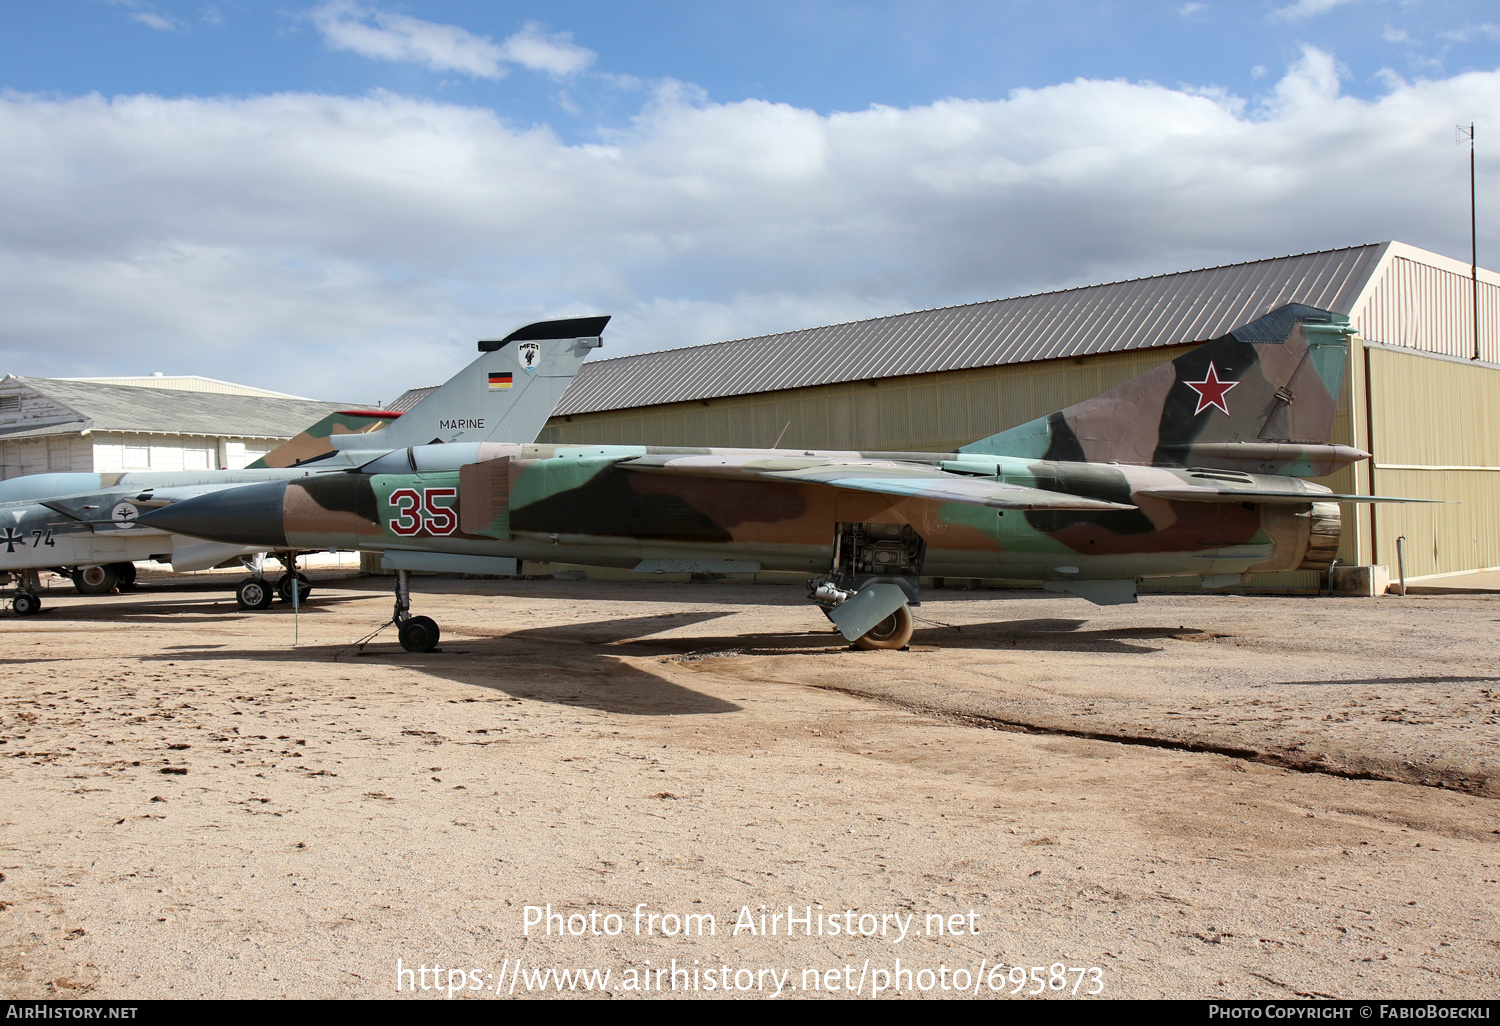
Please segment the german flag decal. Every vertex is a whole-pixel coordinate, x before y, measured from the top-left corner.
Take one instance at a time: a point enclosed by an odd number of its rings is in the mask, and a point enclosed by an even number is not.
[[[489,389],[508,389],[512,387],[512,372],[492,372],[488,374]]]

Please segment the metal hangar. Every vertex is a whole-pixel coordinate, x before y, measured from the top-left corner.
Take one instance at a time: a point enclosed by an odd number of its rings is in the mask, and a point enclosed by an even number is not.
[[[1500,569],[1500,274],[1478,269],[1478,327],[1470,265],[1395,241],[1262,260],[590,362],[567,391],[540,442],[945,451],[1087,399],[1290,301],[1349,315],[1358,332],[1351,349],[1334,439],[1374,455],[1323,480],[1336,492],[1441,499],[1449,504],[1347,504],[1338,558],[1342,566],[1395,565],[1400,538],[1407,579]],[[1326,584],[1318,573],[1263,575],[1260,587],[1314,591]]]

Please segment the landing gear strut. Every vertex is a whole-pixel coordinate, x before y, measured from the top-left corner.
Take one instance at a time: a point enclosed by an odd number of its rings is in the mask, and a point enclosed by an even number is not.
[[[276,594],[286,604],[299,606],[305,603],[312,589],[308,578],[297,569],[297,554],[293,552],[279,552],[274,554],[286,571],[276,582]],[[293,596],[294,581],[297,592],[295,603]]]
[[[13,611],[18,615],[23,616],[33,615],[40,611],[42,605],[40,595],[41,588],[38,571],[33,568],[22,572],[17,583],[17,592],[11,603]]]
[[[810,599],[819,605],[843,635],[857,647],[871,651],[907,648],[915,628],[910,606],[920,604],[919,587],[921,568],[925,553],[925,541],[907,524],[839,523],[836,527],[832,568],[827,575],[809,583]]]
[[[409,570],[399,568],[396,572],[395,605],[392,621],[397,627],[398,636],[403,649],[409,652],[429,652],[435,649],[440,639],[440,629],[436,622],[426,616],[410,616]]]

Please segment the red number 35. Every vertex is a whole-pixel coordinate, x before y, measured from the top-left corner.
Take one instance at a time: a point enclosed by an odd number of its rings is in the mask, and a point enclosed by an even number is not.
[[[428,533],[440,536],[452,535],[459,525],[457,515],[451,507],[438,505],[437,500],[455,498],[458,490],[452,487],[432,487],[424,489],[421,494],[411,488],[399,488],[390,494],[388,502],[399,511],[390,518],[389,526],[391,531],[399,535],[408,536],[417,534],[425,527]]]

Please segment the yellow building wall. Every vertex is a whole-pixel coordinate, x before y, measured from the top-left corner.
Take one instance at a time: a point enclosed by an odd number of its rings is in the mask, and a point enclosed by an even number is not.
[[[1403,537],[1407,578],[1500,567],[1500,369],[1471,361],[1441,358],[1368,346],[1370,420],[1374,425],[1366,447],[1375,457],[1365,472],[1373,494],[1441,500],[1441,504],[1378,504],[1364,516],[1362,545],[1371,560],[1397,570],[1397,537]]]
[[[769,448],[780,448],[945,452],[1087,399],[1188,351],[1188,347],[1172,347],[813,387],[552,418],[539,437],[539,442]]]

